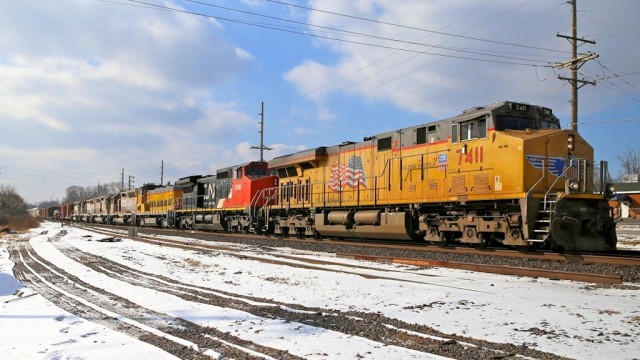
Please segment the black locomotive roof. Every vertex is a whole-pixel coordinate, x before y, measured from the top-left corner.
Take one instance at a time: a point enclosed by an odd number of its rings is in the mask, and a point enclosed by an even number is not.
[[[269,169],[275,169],[293,165],[298,164],[302,162],[311,162],[316,161],[323,157],[327,155],[327,148],[323,146],[315,148],[303,150],[292,154],[280,156],[273,159],[269,162]]]

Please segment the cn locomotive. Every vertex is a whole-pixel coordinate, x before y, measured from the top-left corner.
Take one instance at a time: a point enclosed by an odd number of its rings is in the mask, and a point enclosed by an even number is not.
[[[358,142],[347,141],[335,146],[318,147],[279,157],[268,162],[258,161],[218,170],[215,175],[184,177],[171,186],[148,185],[112,196],[63,205],[59,211],[66,217],[86,221],[135,225],[265,233],[297,236],[426,241],[442,245],[460,243],[483,247],[493,243],[520,248],[543,247],[571,251],[615,251],[617,240],[613,212],[608,202],[614,190],[608,179],[607,162],[595,164],[593,148],[574,130],[561,129],[559,120],[550,109],[524,103],[500,102],[467,110],[455,117],[369,136]]]

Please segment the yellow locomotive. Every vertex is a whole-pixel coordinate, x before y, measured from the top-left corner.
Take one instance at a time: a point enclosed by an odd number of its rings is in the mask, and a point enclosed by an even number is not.
[[[279,176],[278,204],[267,206],[265,216],[271,232],[284,234],[399,240],[422,240],[442,244],[458,242],[484,246],[492,242],[521,247],[548,245],[553,248],[580,251],[602,251],[615,249],[617,240],[612,212],[607,201],[614,189],[607,181],[606,161],[600,164],[600,177],[594,177],[593,148],[575,131],[561,129],[559,120],[550,109],[523,103],[501,102],[471,109],[452,118],[366,137],[360,142],[345,142],[337,146],[315,148],[276,158],[268,164]]]

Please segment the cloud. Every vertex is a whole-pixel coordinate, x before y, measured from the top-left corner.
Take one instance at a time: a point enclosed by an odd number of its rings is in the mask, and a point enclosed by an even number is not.
[[[223,27],[214,20],[183,14],[112,3],[74,0],[47,1],[25,0],[4,4],[0,19],[0,121],[3,147],[0,151],[5,166],[13,165],[13,161],[36,164],[45,171],[58,162],[41,162],[39,154],[63,154],[66,158],[66,166],[80,168],[110,168],[109,173],[120,172],[122,167],[141,175],[137,179],[141,182],[146,177],[153,179],[161,161],[178,160],[203,147],[217,142],[222,144],[255,124],[233,104],[215,99],[215,87],[228,84],[254,66],[255,57],[225,35]],[[7,149],[22,149],[28,142],[36,151],[11,152]],[[52,189],[42,189],[40,195],[48,196]],[[183,160],[184,166],[203,162]],[[171,1],[166,6],[177,7]]]
[[[569,58],[569,46],[564,39],[557,38],[556,34],[567,28],[569,23],[569,8],[542,2],[528,2],[484,4],[464,2],[410,0],[401,2],[388,0],[346,2],[312,0],[310,6],[324,11],[308,12],[308,23],[352,32],[338,36],[345,42],[323,39],[315,39],[319,47],[330,49],[338,56],[328,61],[308,59],[289,70],[284,78],[309,99],[320,104],[325,104],[338,96],[350,96],[368,103],[390,103],[403,110],[438,118],[471,106],[482,105],[501,100],[511,100],[515,93],[520,99],[566,109],[568,94],[552,69],[547,65]],[[599,4],[590,4],[582,19],[587,22],[599,15]],[[353,33],[370,34],[379,38],[359,36]],[[503,45],[506,43],[528,46],[531,48]],[[356,17],[370,19],[374,21],[359,21]],[[319,29],[310,27],[312,31],[323,34]],[[558,96],[561,91],[566,95],[563,100]]]

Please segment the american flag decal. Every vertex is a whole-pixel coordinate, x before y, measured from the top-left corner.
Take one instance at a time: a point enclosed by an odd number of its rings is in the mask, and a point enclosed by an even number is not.
[[[331,165],[331,172],[329,182],[330,188],[334,191],[340,191],[348,186],[353,189],[361,185],[366,188],[368,187],[366,177],[363,166],[362,160],[360,156],[351,156],[349,159],[347,164]]]
[[[444,172],[446,171],[448,162],[448,158],[446,153],[444,153],[438,155],[438,170],[442,172]]]

